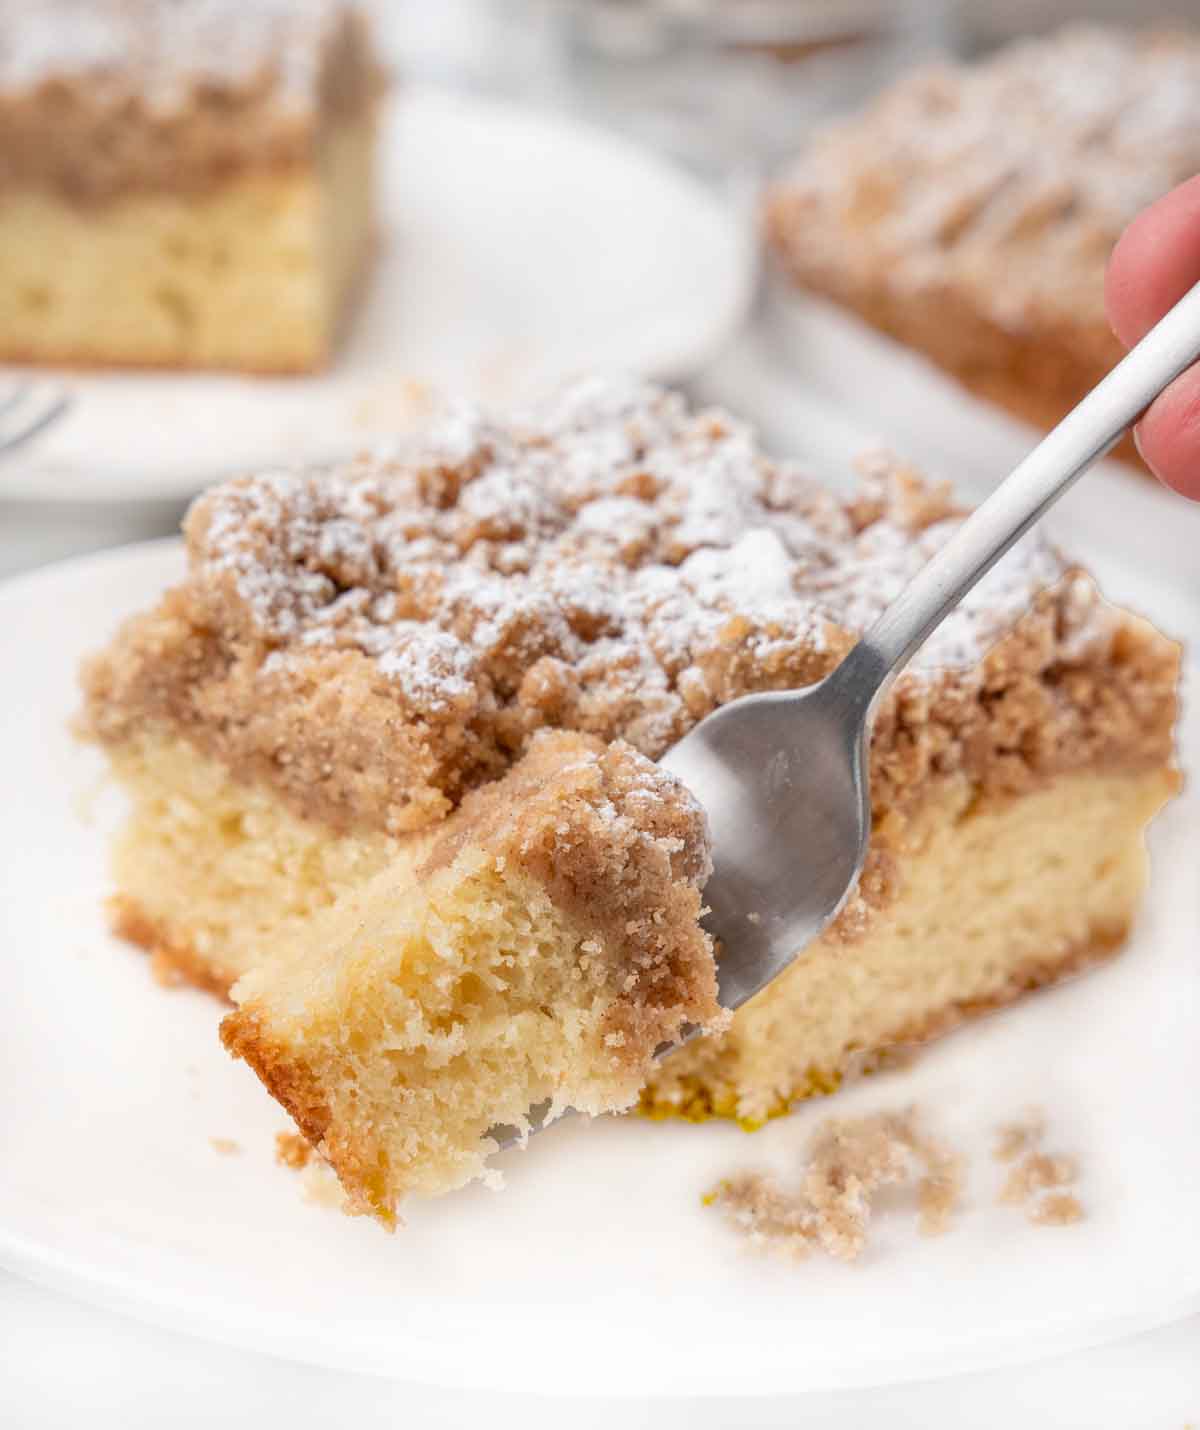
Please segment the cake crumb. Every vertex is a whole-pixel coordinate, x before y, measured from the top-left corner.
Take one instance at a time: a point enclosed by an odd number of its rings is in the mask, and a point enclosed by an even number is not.
[[[302,1170],[310,1163],[313,1149],[310,1144],[301,1134],[291,1131],[276,1133],[275,1142],[276,1148],[275,1159],[277,1164],[296,1170]]]
[[[1029,1153],[1012,1169],[1000,1192],[1000,1201],[1009,1204],[1025,1204],[1041,1192],[1070,1185],[1078,1178],[1078,1166],[1074,1159],[1035,1151]]]
[[[1012,1162],[1039,1142],[1045,1131],[1044,1113],[1037,1109],[1030,1109],[1018,1120],[1003,1124],[997,1130],[993,1156],[997,1161]]]
[[[211,1137],[209,1141],[212,1148],[219,1156],[231,1156],[240,1155],[243,1149],[236,1140],[224,1137]]]
[[[1085,1214],[1082,1204],[1074,1194],[1067,1192],[1057,1192],[1038,1199],[1029,1209],[1028,1216],[1030,1221],[1040,1225],[1065,1226],[1081,1221]]]
[[[83,826],[90,829],[98,824],[97,806],[113,784],[112,770],[105,770],[91,778],[85,783],[74,789],[70,798],[71,810],[77,821]]]
[[[1078,1222],[1085,1214],[1083,1204],[1074,1193],[1062,1190],[1074,1185],[1079,1177],[1078,1159],[1067,1155],[1047,1153],[1043,1148],[1046,1126],[1044,1115],[1033,1110],[1021,1120],[1003,1125],[998,1130],[993,1153],[995,1160],[1013,1164],[998,1193],[998,1201],[1002,1204],[1024,1207],[1028,1221],[1037,1225],[1063,1226]]]
[[[301,1187],[303,1200],[310,1205],[342,1211],[347,1209],[348,1199],[335,1173],[326,1163],[314,1158],[301,1172]]]
[[[921,1152],[927,1171],[918,1183],[918,1200],[919,1228],[924,1236],[938,1236],[949,1230],[955,1212],[961,1199],[965,1168],[963,1156],[944,1146],[926,1141]]]
[[[724,1180],[705,1197],[705,1204],[719,1207],[728,1222],[756,1248],[773,1250],[800,1260],[815,1249],[847,1262],[857,1259],[866,1247],[875,1193],[887,1186],[915,1187],[920,1228],[925,1235],[944,1232],[960,1199],[963,1160],[956,1153],[928,1137],[919,1127],[916,1113],[911,1109],[901,1113],[885,1112],[852,1119],[828,1119],[819,1126],[808,1146],[808,1159],[798,1191],[787,1192],[771,1177],[749,1172]]]

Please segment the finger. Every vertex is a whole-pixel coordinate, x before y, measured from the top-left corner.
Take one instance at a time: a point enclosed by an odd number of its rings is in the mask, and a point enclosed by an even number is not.
[[[1106,274],[1105,295],[1107,315],[1117,337],[1130,348],[1200,279],[1200,175],[1177,187],[1134,219],[1121,236],[1112,253]]]
[[[1135,432],[1138,448],[1146,462],[1161,480],[1186,496],[1200,500],[1200,368],[1192,367],[1167,388],[1145,413]]]

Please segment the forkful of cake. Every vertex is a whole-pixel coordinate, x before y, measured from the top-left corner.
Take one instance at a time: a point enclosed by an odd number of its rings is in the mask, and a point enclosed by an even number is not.
[[[708,814],[713,844],[713,873],[705,888],[709,927],[721,950],[718,971],[721,1006],[733,1011],[743,1006],[803,953],[841,911],[863,868],[872,826],[867,754],[875,714],[893,681],[952,610],[1013,546],[1200,356],[1200,288],[1197,283],[1057,427],[1052,430],[954,533],[825,680],[805,689],[748,695],[711,713],[660,761],[690,789]]]

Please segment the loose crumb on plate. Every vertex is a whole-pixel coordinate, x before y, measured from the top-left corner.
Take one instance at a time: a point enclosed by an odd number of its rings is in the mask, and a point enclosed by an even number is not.
[[[1045,1131],[1045,1116],[1039,1109],[1029,1109],[1017,1120],[1002,1124],[997,1130],[993,1156],[1002,1162],[1012,1162],[1039,1143]]]
[[[211,1137],[209,1141],[212,1148],[220,1156],[231,1156],[240,1155],[243,1149],[236,1140],[225,1137]]]
[[[749,1172],[722,1181],[704,1200],[720,1209],[728,1222],[754,1246],[801,1258],[818,1249],[845,1261],[857,1259],[867,1244],[874,1194],[886,1186],[915,1187],[920,1228],[926,1235],[945,1231],[960,1197],[963,1166],[961,1156],[924,1134],[912,1109],[901,1113],[885,1112],[852,1119],[827,1119],[818,1128],[808,1146],[808,1158],[798,1190],[785,1192],[773,1178]]]
[[[1039,1193],[1071,1185],[1078,1178],[1078,1165],[1073,1157],[1053,1156],[1035,1151],[1029,1153],[1014,1166],[1001,1188],[1000,1201],[1009,1204],[1025,1205]]]
[[[1073,1193],[1056,1192],[1040,1198],[1028,1209],[1028,1216],[1030,1221],[1040,1225],[1062,1226],[1069,1225],[1082,1220],[1085,1214],[1083,1205]]]
[[[1046,1152],[1043,1148],[1046,1126],[1044,1114],[1032,1110],[1019,1121],[1003,1125],[998,1130],[994,1153],[996,1160],[1013,1164],[998,1193],[998,1200],[1003,1204],[1023,1207],[1029,1221],[1037,1225],[1063,1226],[1078,1222],[1085,1214],[1083,1205],[1076,1195],[1062,1189],[1073,1186],[1078,1181],[1080,1169],[1077,1159],[1071,1156]]]
[[[939,1235],[948,1230],[961,1198],[965,1164],[961,1155],[942,1145],[926,1141],[920,1152],[925,1164],[925,1173],[917,1185],[919,1224],[922,1234],[929,1236]]]
[[[343,1211],[347,1204],[346,1195],[331,1167],[323,1161],[311,1144],[300,1134],[293,1131],[282,1131],[275,1135],[275,1163],[299,1172],[302,1201],[314,1206]]]
[[[308,1141],[301,1135],[295,1132],[285,1131],[276,1134],[275,1140],[276,1148],[275,1159],[277,1164],[296,1170],[301,1170],[307,1166],[312,1156],[313,1149]]]

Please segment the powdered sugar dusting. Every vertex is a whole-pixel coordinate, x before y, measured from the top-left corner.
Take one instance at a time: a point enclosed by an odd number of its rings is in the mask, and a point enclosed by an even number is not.
[[[1015,332],[1027,329],[1037,314],[1061,312],[1103,326],[1103,270],[1113,243],[1129,220],[1150,202],[1200,169],[1200,40],[1186,32],[1145,33],[1081,25],[1009,47],[976,65],[928,67],[902,80],[857,118],[837,125],[807,148],[781,186],[776,237],[784,250],[794,252],[801,267],[859,268],[905,293],[961,286],[990,318]]]
[[[214,83],[241,89],[267,79],[275,85],[282,100],[306,108],[316,100],[321,56],[325,40],[348,7],[344,0],[35,0],[0,0],[0,88],[19,93],[57,79],[115,83],[119,75],[137,73],[140,98],[153,110],[168,111],[186,104],[196,88]]]
[[[860,500],[844,505],[789,466],[766,459],[747,428],[716,411],[691,412],[681,398],[644,384],[591,381],[575,385],[547,404],[499,419],[473,409],[459,409],[388,456],[317,472],[272,472],[221,486],[197,504],[187,524],[195,576],[235,595],[247,641],[260,644],[267,674],[304,660],[306,651],[354,651],[370,660],[379,679],[412,714],[433,720],[521,704],[549,723],[623,736],[643,752],[656,756],[715,705],[748,689],[796,686],[820,678],[952,532],[958,520],[945,500],[894,464],[876,463]],[[1028,609],[1039,590],[1062,580],[1068,570],[1053,550],[1033,537],[1002,562],[920,654],[910,680],[923,681],[949,666],[971,680],[986,650]],[[1107,610],[1084,577],[1072,576],[1071,619],[1060,640],[1079,653],[1108,629]]]

